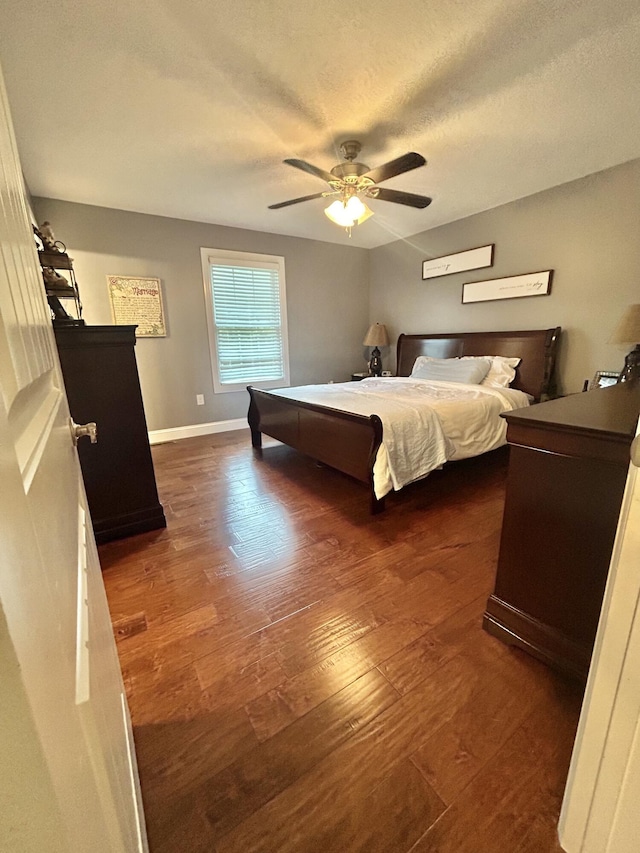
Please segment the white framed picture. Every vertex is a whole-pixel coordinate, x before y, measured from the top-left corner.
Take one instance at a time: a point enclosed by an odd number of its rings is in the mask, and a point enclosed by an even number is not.
[[[492,266],[493,262],[494,244],[478,247],[452,254],[426,260],[423,263],[422,276],[423,280],[449,275],[460,272]]]
[[[113,320],[115,325],[137,325],[135,337],[166,337],[166,330],[162,299],[160,279],[124,276],[108,275],[107,280]]]
[[[548,270],[524,274],[489,280],[465,283],[462,289],[462,304],[487,301],[549,295],[551,288],[551,283],[553,270]]]

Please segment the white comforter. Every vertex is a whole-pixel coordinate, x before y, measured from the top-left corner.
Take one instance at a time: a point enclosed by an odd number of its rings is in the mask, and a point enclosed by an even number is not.
[[[495,449],[506,442],[506,423],[499,413],[529,405],[530,399],[526,393],[516,390],[438,381],[423,380],[411,377],[371,378],[358,382],[302,386],[270,392],[280,396],[363,415],[377,414],[383,422],[383,441],[374,464],[374,492],[380,499],[392,489],[396,490],[440,467],[446,461],[463,459]]]

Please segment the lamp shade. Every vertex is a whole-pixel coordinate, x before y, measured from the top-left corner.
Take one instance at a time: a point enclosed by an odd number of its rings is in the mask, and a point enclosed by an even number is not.
[[[389,345],[389,337],[386,328],[384,324],[375,323],[370,326],[363,342],[364,347],[365,346],[377,347]]]
[[[619,344],[640,343],[640,304],[632,304],[627,307],[621,319],[607,343]]]
[[[347,201],[337,200],[327,207],[324,212],[331,221],[347,229],[363,222],[370,217],[373,213],[357,196],[351,196]]]

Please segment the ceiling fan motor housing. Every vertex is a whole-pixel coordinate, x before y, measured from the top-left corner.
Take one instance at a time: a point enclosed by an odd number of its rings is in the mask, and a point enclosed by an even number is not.
[[[332,175],[333,175],[340,179],[357,178],[367,173],[370,169],[366,164],[358,163],[345,163],[343,164],[338,164],[330,170]]]
[[[357,140],[346,140],[340,144],[340,150],[344,158],[349,161],[354,161],[360,152],[362,147],[360,142]]]
[[[357,140],[348,140],[341,143],[340,150],[343,156],[348,162],[338,164],[331,169],[331,174],[340,180],[350,184],[354,184],[358,183],[358,178],[370,171],[370,167],[365,164],[357,162],[353,162],[361,150],[361,143]]]

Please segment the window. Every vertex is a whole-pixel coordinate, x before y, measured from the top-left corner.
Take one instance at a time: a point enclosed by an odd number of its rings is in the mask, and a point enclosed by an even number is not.
[[[283,257],[202,248],[201,252],[215,393],[243,390],[248,383],[264,388],[287,385],[289,381],[284,264]]]

